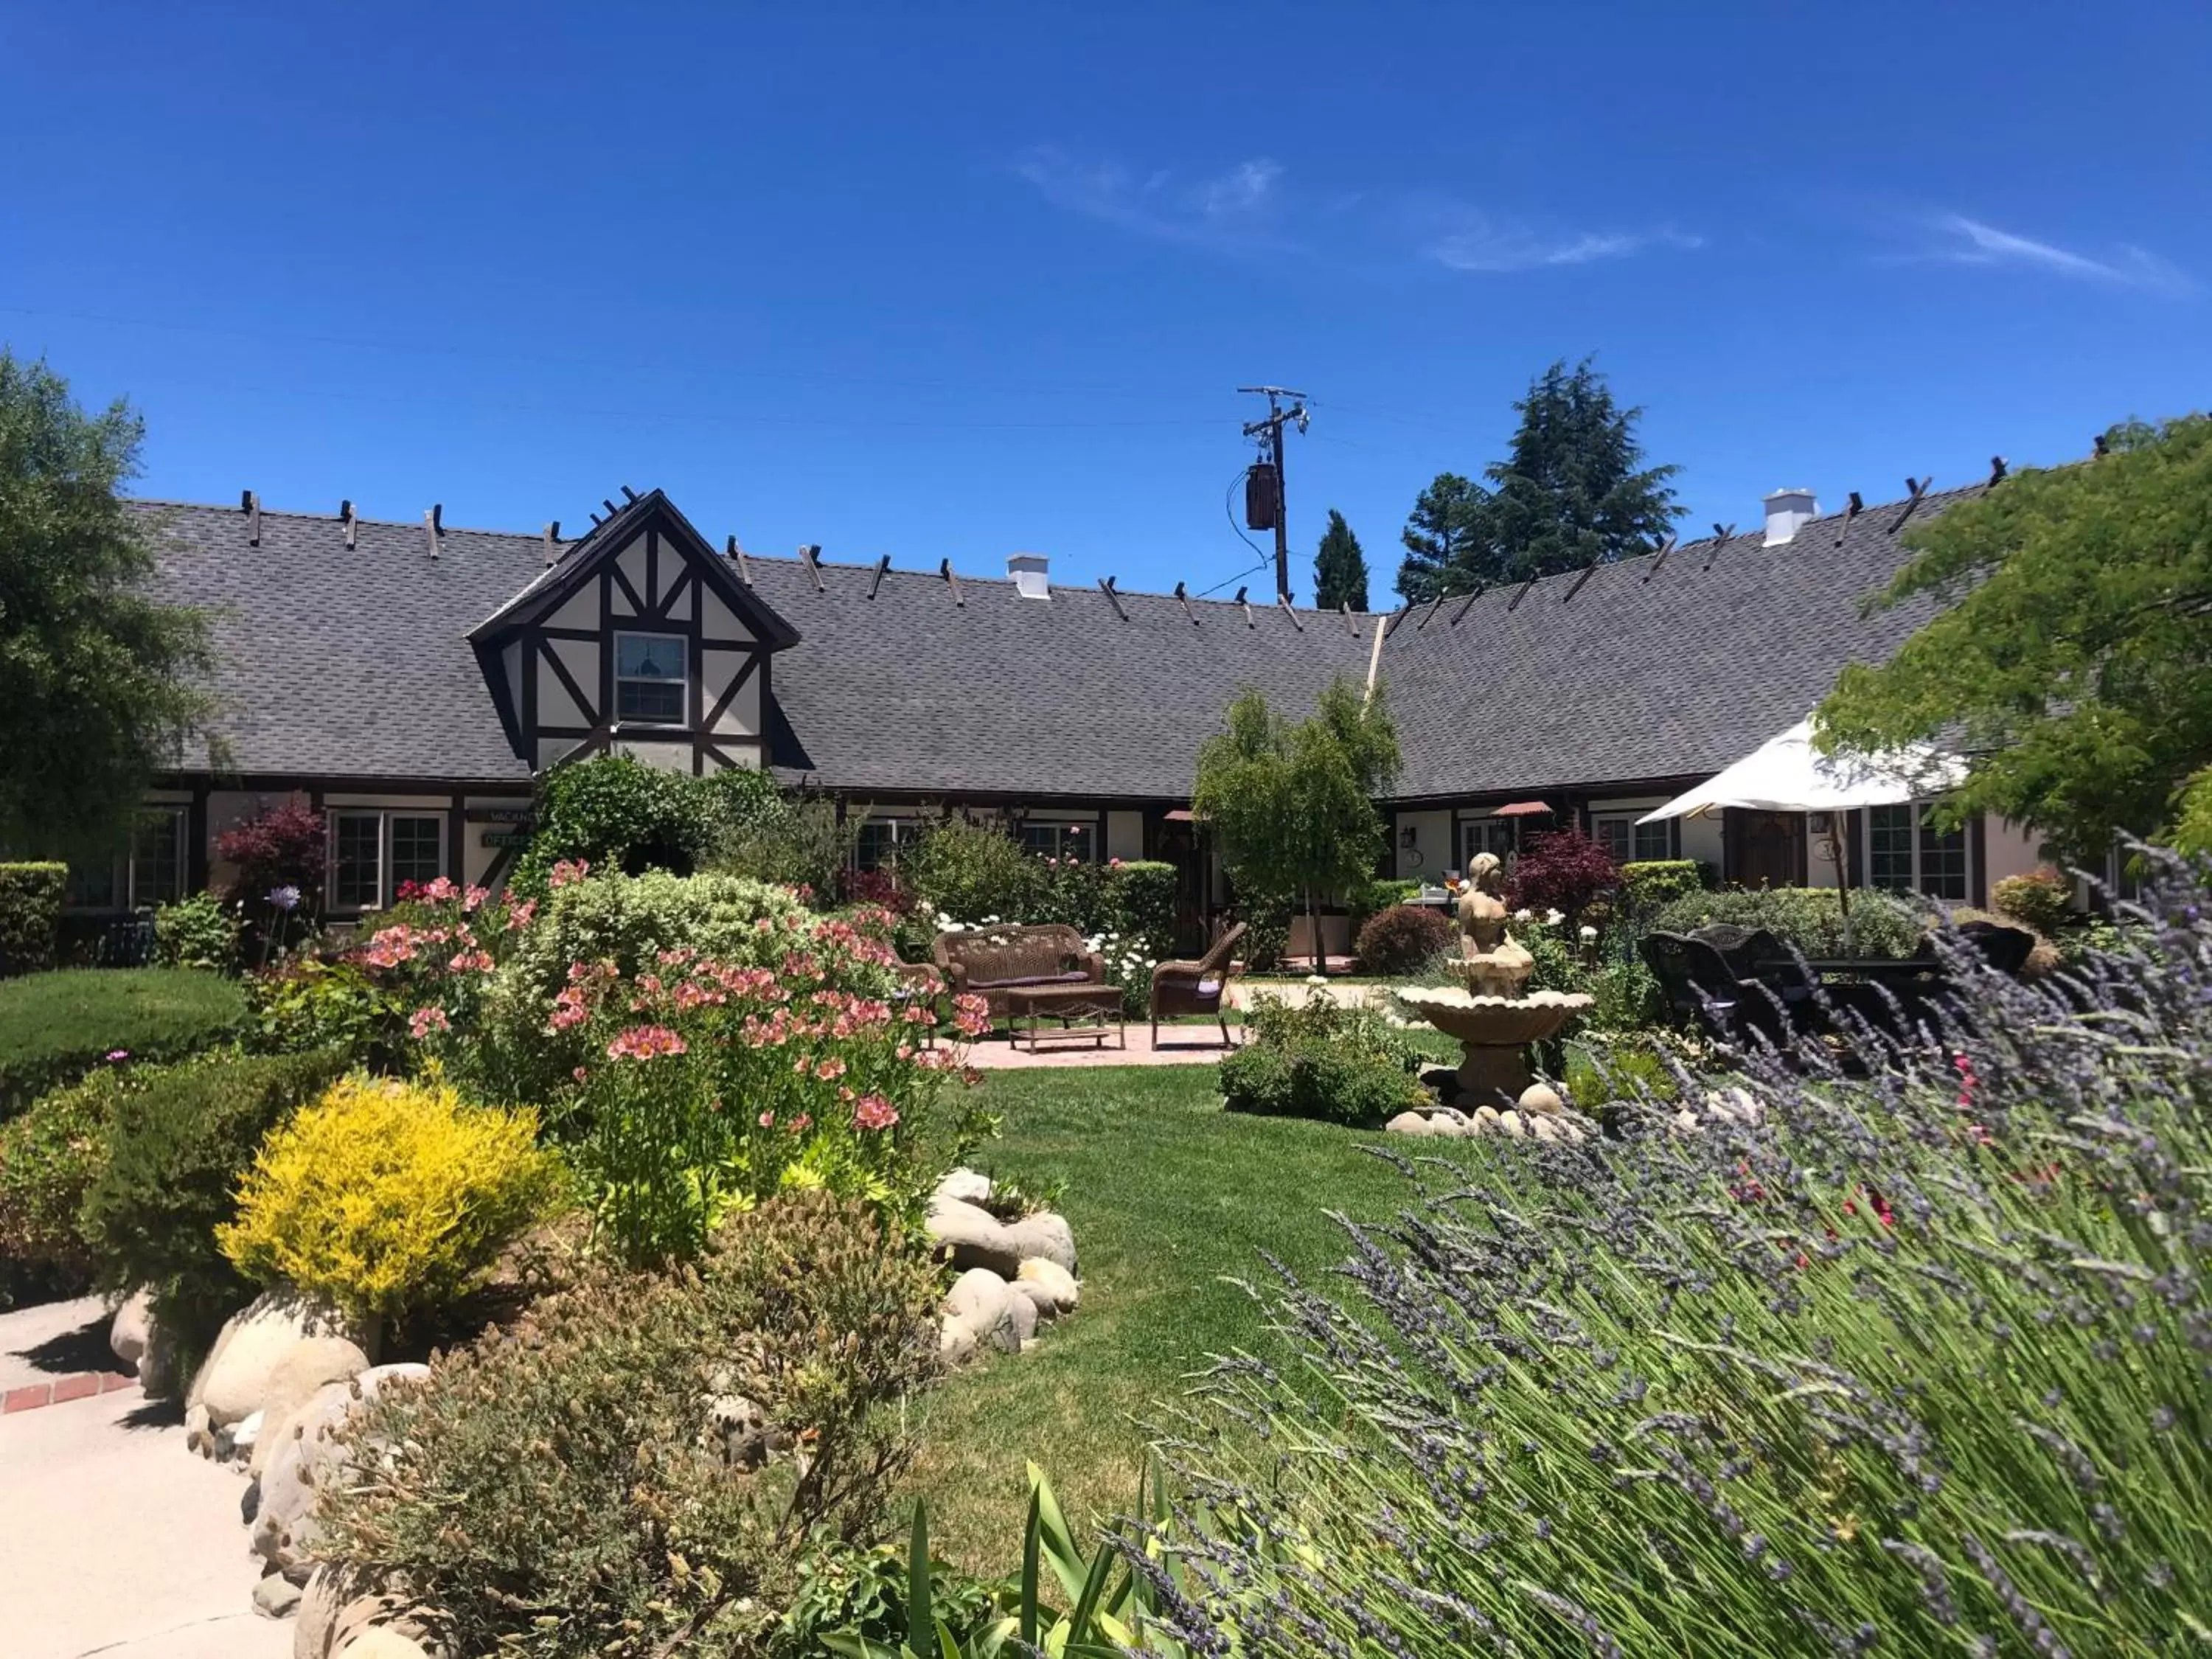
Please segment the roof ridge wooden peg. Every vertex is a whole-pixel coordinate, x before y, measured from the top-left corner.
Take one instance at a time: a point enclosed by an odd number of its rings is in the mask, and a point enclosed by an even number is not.
[[[824,591],[819,568],[820,544],[801,544],[798,550],[799,556],[811,580],[814,589],[818,592]]]
[[[1454,628],[1457,627],[1486,590],[1487,585],[1479,581],[1453,616],[1449,625]]]
[[[876,597],[883,580],[890,567],[890,559],[888,554],[880,556],[871,578],[866,597],[872,600]]]
[[[338,516],[343,529],[345,549],[349,551],[356,550],[359,520],[353,501],[349,498],[342,500]]]
[[[1909,476],[1905,480],[1910,494],[1909,499],[1888,527],[1888,533],[1893,536],[1899,532],[1920,504],[1932,483],[1932,474],[1928,477],[1916,480]]]
[[[1677,545],[1677,538],[1670,533],[1658,550],[1651,565],[1640,580],[1646,586],[1657,575]]]
[[[1833,545],[1838,547],[1842,546],[1851,524],[1864,509],[1860,491],[1853,490],[1849,493],[1846,509],[1842,517]]]
[[[939,573],[947,584],[957,606],[964,608],[964,600],[957,577],[953,569],[948,556],[941,561]]]
[[[1115,588],[1115,577],[1109,575],[1098,578],[1098,585],[1118,617],[1126,623],[1129,619]]]
[[[249,545],[258,547],[260,541],[260,505],[257,493],[250,489],[241,491],[240,512],[249,516]]]
[[[1200,621],[1188,595],[1186,581],[1178,580],[1172,596],[1180,602],[1192,624],[1197,626]]]
[[[1717,557],[1719,552],[1735,535],[1736,527],[1734,524],[1723,526],[1717,522],[1712,526],[1715,533],[1712,544],[1701,570],[1710,570]]]
[[[1442,605],[1449,595],[1439,592],[1435,598],[1428,610],[1416,625],[1417,631],[1423,631],[1440,610]]]
[[[1240,586],[1233,601],[1241,607],[1249,628],[1257,629],[1248,599],[1248,587]]]
[[[1303,624],[1298,619],[1295,607],[1287,593],[1279,593],[1278,603],[1290,619],[1295,631],[1303,632]]]
[[[1353,612],[1347,601],[1340,601],[1340,611],[1346,619],[1352,636],[1355,638],[1360,637],[1360,630],[1358,613]]]
[[[1511,614],[1526,598],[1540,579],[1539,575],[1533,574],[1524,581],[1505,608],[1508,614]]]
[[[735,533],[732,532],[727,537],[726,545],[726,556],[736,567],[741,580],[747,586],[752,586],[753,580],[748,556]]]
[[[434,560],[440,556],[442,530],[442,503],[434,503],[432,507],[424,514],[430,556]]]
[[[1574,596],[1595,572],[1601,561],[1594,558],[1579,574],[1562,598],[1563,604],[1571,601]]]
[[[559,536],[560,520],[555,520],[547,523],[544,531],[544,563],[549,568],[557,561],[559,551]]]

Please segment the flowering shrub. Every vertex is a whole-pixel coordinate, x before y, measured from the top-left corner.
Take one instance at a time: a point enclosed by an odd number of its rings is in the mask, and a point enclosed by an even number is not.
[[[2074,884],[2055,868],[2045,866],[2029,873],[2004,878],[1993,884],[1990,890],[1992,908],[2009,921],[2048,939],[2073,920]]]
[[[1210,1652],[1558,1653],[2121,1653],[2166,1649],[2212,1597],[2212,1474],[2206,1253],[2212,1245],[2212,890],[2169,864],[2118,954],[2035,986],[1990,971],[1944,940],[1959,1000],[1927,1040],[1904,1046],[1863,1030],[1844,1056],[1819,1045],[1747,1061],[1747,1076],[1687,1079],[1681,1103],[1626,1103],[1607,1154],[1547,1146],[1458,1170],[1396,1223],[1354,1230],[1344,1299],[1285,1284],[1270,1310],[1300,1352],[1287,1375],[1251,1358],[1224,1364],[1212,1385],[1224,1412],[1273,1433],[1182,1441],[1176,1454],[1194,1497],[1176,1631]]]
[[[155,908],[154,918],[155,960],[161,965],[228,971],[235,962],[241,926],[237,905],[227,906],[213,894],[201,891]]]
[[[118,1064],[42,1097],[26,1113],[0,1126],[0,1307],[25,1291],[81,1292],[89,1283],[94,1264],[86,1247],[76,1216],[84,1194],[106,1162],[106,1134],[114,1097],[131,1083],[129,1068]]]
[[[845,920],[760,917],[756,932],[779,956],[772,967],[721,961],[684,946],[659,953],[651,966],[627,975],[611,960],[574,963],[545,1012],[545,1030],[580,1058],[558,1099],[557,1127],[574,1140],[575,1165],[599,1223],[623,1259],[642,1264],[695,1255],[723,1216],[788,1188],[824,1188],[901,1212],[917,1212],[933,1176],[972,1139],[981,1123],[963,1111],[945,1123],[941,1096],[965,1081],[955,1048],[923,1046],[935,1016],[917,1003],[896,1012],[884,979],[890,945]],[[955,1017],[963,1034],[988,1029],[981,999],[959,998]]]
[[[325,872],[328,830],[324,815],[302,804],[288,800],[236,825],[216,839],[217,860],[234,867],[226,896],[242,909],[245,924],[258,935],[258,951],[264,960],[278,933],[320,913]],[[279,907],[270,896],[289,890],[291,903]]]
[[[1834,889],[1777,889],[1696,891],[1664,905],[1650,918],[1650,929],[1686,933],[1710,924],[1728,924],[1768,930],[1808,957],[1907,957],[1913,953],[1922,933],[1922,922],[1910,902],[1899,896],[1878,890],[1853,889],[1846,919]]]
[[[364,1319],[399,1317],[450,1302],[467,1291],[507,1243],[548,1212],[558,1188],[557,1166],[537,1145],[535,1115],[465,1106],[449,1086],[355,1076],[341,1080],[269,1135],[240,1186],[236,1218],[216,1229],[216,1245],[244,1274],[264,1284],[295,1285]]]

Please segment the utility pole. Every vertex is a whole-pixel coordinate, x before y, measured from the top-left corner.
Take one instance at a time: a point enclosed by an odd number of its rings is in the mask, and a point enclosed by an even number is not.
[[[1270,413],[1266,418],[1243,424],[1243,434],[1249,438],[1264,437],[1266,464],[1272,467],[1273,495],[1269,513],[1274,534],[1275,570],[1279,599],[1288,600],[1290,592],[1283,437],[1284,422],[1293,422],[1303,434],[1310,421],[1303,392],[1276,386],[1238,387],[1239,393],[1267,397]],[[1251,528],[1265,527],[1253,520],[1252,502],[1248,491],[1248,523]],[[1293,399],[1292,406],[1285,410],[1280,404],[1283,398]]]

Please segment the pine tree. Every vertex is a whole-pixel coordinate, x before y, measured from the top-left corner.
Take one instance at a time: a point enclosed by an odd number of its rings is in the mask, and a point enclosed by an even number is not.
[[[1437,476],[1419,497],[1401,536],[1407,552],[1397,574],[1397,589],[1408,604],[1426,601],[1445,594],[1472,591],[1486,576],[1491,548],[1486,515],[1486,495],[1480,487],[1461,475],[1444,473]]]
[[[1681,512],[1667,482],[1680,470],[1673,465],[1645,467],[1634,428],[1642,410],[1619,408],[1602,376],[1586,357],[1570,372],[1561,360],[1531,383],[1527,398],[1514,405],[1522,416],[1508,459],[1486,470],[1493,489],[1481,515],[1497,559],[1497,579],[1512,580],[1567,571],[1644,551],[1663,536]]]
[[[1360,544],[1340,511],[1331,508],[1327,529],[1319,544],[1315,566],[1316,609],[1334,610],[1347,604],[1356,612],[1368,609],[1368,574]]]

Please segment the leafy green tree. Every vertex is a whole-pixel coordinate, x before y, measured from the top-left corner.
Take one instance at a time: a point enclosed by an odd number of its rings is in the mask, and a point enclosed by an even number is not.
[[[1316,607],[1333,611],[1347,605],[1356,612],[1368,608],[1368,574],[1360,544],[1340,510],[1329,510],[1328,527],[1319,544],[1316,562]]]
[[[1494,568],[1476,572],[1489,580],[1516,580],[1577,569],[1643,551],[1664,535],[1680,513],[1668,482],[1680,469],[1672,465],[1646,466],[1634,429],[1643,410],[1619,407],[1604,380],[1586,357],[1570,372],[1564,361],[1556,362],[1531,384],[1527,397],[1513,405],[1522,416],[1507,459],[1486,471],[1492,489],[1483,511]]]
[[[1386,848],[1386,827],[1374,801],[1398,774],[1399,744],[1381,686],[1370,697],[1341,678],[1323,691],[1312,717],[1295,726],[1281,720],[1256,690],[1243,690],[1228,708],[1223,731],[1200,747],[1192,808],[1208,827],[1229,876],[1241,891],[1258,898],[1301,898],[1318,940],[1322,901],[1370,877]]]
[[[1407,603],[1425,602],[1445,594],[1472,591],[1492,564],[1485,510],[1486,497],[1481,487],[1459,474],[1442,473],[1419,496],[1401,536],[1407,552],[1400,568],[1395,585]]]
[[[2059,855],[2098,860],[2120,830],[2142,836],[2212,832],[2212,419],[2194,416],[2156,428],[2136,422],[2113,429],[2104,457],[2088,464],[2018,472],[1998,487],[1914,524],[1906,535],[1914,556],[1874,603],[1881,609],[1927,598],[1948,604],[1884,665],[1850,665],[1818,711],[1819,743],[1829,750],[1873,752],[1936,738],[1971,756],[1967,781],[1946,803],[1947,817],[1991,811],[2039,829]]]
[[[156,562],[150,532],[122,500],[120,489],[137,474],[143,423],[122,401],[92,416],[71,401],[65,381],[40,362],[25,362],[0,348],[0,844],[24,852],[90,854],[116,848],[130,833],[145,789],[159,772],[179,766],[191,737],[207,734],[216,711],[205,678],[212,662],[207,620],[199,611],[159,604],[147,591]]]

